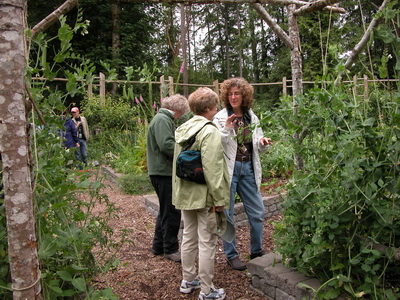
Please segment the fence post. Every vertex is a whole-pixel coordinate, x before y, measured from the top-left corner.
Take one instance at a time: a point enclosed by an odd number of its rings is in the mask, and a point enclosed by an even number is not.
[[[364,76],[364,100],[367,101],[368,101],[369,97],[369,90],[368,81],[368,77],[365,73]]]
[[[357,96],[357,75],[354,75],[353,78],[353,85],[354,83],[353,92],[354,96]]]
[[[101,106],[105,106],[105,76],[101,71],[100,73],[100,104]]]
[[[170,96],[174,94],[174,86],[173,77],[171,76],[168,77],[169,81],[169,94]]]
[[[287,81],[286,77],[283,77],[282,81],[283,83],[283,96],[286,96],[287,94]]]
[[[165,78],[163,74],[160,78],[160,97],[161,99],[165,98],[167,93],[166,92],[166,87]]]
[[[93,85],[91,82],[88,86],[87,94],[89,99],[93,96]]]
[[[216,80],[213,82],[214,90],[217,94],[218,96],[219,94],[219,84],[218,80]]]

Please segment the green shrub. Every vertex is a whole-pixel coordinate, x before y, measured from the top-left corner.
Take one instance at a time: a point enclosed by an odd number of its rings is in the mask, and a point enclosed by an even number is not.
[[[123,192],[127,194],[134,195],[142,195],[152,193],[154,193],[154,189],[149,178],[147,174],[143,173],[141,174],[127,174],[120,176],[117,180],[118,184]]]
[[[399,262],[394,259],[394,249],[400,248],[400,221],[398,215],[400,208],[399,190],[400,186],[399,166],[400,156],[400,99],[398,93],[394,96],[390,91],[378,90],[371,92],[369,100],[351,95],[351,86],[332,87],[328,90],[316,88],[298,99],[298,114],[290,113],[288,109],[293,102],[284,100],[282,109],[277,115],[290,136],[307,128],[308,134],[301,145],[293,140],[293,148],[305,161],[304,169],[295,171],[288,186],[288,195],[283,203],[284,211],[283,221],[275,224],[275,238],[278,251],[289,265],[304,273],[314,275],[334,289],[328,295],[332,299],[345,291],[353,297],[367,299],[399,299],[399,287],[392,288],[400,274]]]

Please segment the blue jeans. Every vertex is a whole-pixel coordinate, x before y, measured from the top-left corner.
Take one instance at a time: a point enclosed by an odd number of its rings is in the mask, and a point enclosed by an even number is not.
[[[234,171],[230,189],[230,208],[227,212],[233,221],[235,198],[237,192],[243,203],[245,212],[247,216],[250,227],[250,252],[254,253],[262,250],[264,214],[264,205],[261,194],[257,187],[252,162],[243,162],[235,161]],[[234,239],[232,243],[223,242],[225,255],[229,259],[236,258],[239,254],[236,248],[236,239]]]
[[[78,138],[80,147],[76,150],[75,155],[77,160],[83,162],[86,167],[87,165],[87,149],[86,140],[82,139],[79,139]],[[81,165],[80,168],[81,170]]]

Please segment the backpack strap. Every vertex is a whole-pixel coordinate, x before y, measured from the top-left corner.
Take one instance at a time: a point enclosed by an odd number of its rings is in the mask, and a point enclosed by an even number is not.
[[[188,139],[181,151],[186,151],[194,144],[195,140],[195,139],[197,135],[206,125],[211,124],[211,122],[208,122],[200,128],[195,134]]]

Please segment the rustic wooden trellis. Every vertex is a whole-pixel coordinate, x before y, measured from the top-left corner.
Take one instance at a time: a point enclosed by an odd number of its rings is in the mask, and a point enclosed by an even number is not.
[[[13,37],[1,40],[0,54],[8,60],[0,66],[0,74],[2,79],[3,87],[0,91],[1,104],[4,109],[0,109],[0,141],[4,184],[5,200],[9,246],[9,262],[12,276],[14,299],[41,299],[40,271],[37,256],[37,243],[35,233],[35,218],[33,212],[33,181],[31,177],[33,164],[30,155],[30,150],[27,114],[30,110],[29,104],[25,102],[25,89],[29,91],[29,87],[25,87],[24,78],[24,66],[26,59],[24,29],[26,13],[26,0],[7,0],[2,2],[0,13],[1,19],[5,25],[0,28],[3,37]],[[180,4],[184,5],[197,4],[238,3],[251,5],[291,51],[292,86],[295,111],[296,114],[296,96],[303,92],[302,67],[299,32],[297,25],[297,18],[314,11],[328,11],[338,13],[345,11],[335,6],[340,0],[318,0],[312,1],[290,0],[185,0],[147,0],[147,2]],[[57,21],[60,16],[66,13],[78,4],[78,0],[67,0],[63,5],[52,13],[32,29],[32,37],[41,32]],[[288,11],[289,29],[288,34],[275,22],[265,9],[264,4],[271,5],[285,5]],[[349,69],[356,57],[366,45],[373,28],[377,26],[379,18],[374,18],[360,41],[354,48],[345,65]],[[378,12],[382,11],[390,1],[399,0],[383,0]],[[301,133],[295,137],[300,143],[305,136]],[[296,166],[301,168],[301,160],[296,156]],[[34,98],[28,97],[28,98],[34,106]],[[129,0],[133,2],[141,2],[144,0]]]

